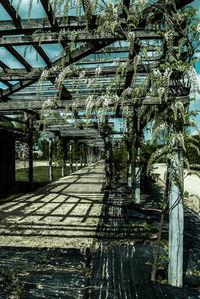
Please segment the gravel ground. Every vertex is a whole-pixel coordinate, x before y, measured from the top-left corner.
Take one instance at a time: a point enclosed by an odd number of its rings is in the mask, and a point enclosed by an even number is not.
[[[0,246],[22,246],[41,247],[78,248],[88,246],[92,241],[95,236],[103,201],[104,193],[102,193],[102,186],[104,182],[104,165],[93,164],[92,166],[84,168],[39,189],[32,193],[27,194],[1,206],[0,213]]]

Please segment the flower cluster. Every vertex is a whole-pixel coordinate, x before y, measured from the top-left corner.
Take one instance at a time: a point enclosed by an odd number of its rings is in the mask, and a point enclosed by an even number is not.
[[[55,86],[60,90],[62,87],[64,83],[64,81],[66,77],[71,75],[72,74],[72,70],[71,70],[70,66],[68,66],[62,70],[59,74],[55,81]]]
[[[170,61],[172,58],[173,50],[174,38],[174,34],[172,30],[167,31],[164,35],[165,39],[167,43],[168,49],[167,49]]]
[[[199,92],[199,86],[197,76],[196,70],[195,69],[193,65],[188,71],[187,78],[188,76],[188,81],[190,82],[188,82],[191,87],[191,92],[195,94],[198,92]]]
[[[97,69],[96,67],[95,74],[96,78],[97,77],[101,74],[102,70],[102,69],[103,68],[99,67]]]
[[[200,33],[200,24],[198,24],[196,28],[197,32]]]

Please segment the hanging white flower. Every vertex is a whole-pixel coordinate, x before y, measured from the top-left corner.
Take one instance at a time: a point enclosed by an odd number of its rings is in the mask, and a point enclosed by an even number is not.
[[[196,29],[199,34],[200,32],[200,24],[198,24]]]
[[[102,70],[102,69],[103,68],[99,67],[97,68],[96,68],[95,72],[95,76],[99,76],[101,74]]]

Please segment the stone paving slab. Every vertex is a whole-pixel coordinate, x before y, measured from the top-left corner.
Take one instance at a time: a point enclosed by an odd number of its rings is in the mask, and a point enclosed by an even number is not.
[[[90,247],[96,234],[96,230],[101,212],[104,195],[102,188],[105,180],[104,165],[97,163],[83,169],[77,171],[72,174],[62,178],[59,180],[39,189],[33,193],[29,193],[0,207],[0,246],[17,246],[40,247],[80,248],[82,246]]]

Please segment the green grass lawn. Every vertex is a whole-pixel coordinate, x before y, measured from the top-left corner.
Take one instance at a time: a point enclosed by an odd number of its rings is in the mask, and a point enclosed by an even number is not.
[[[24,169],[20,169],[16,170],[16,185],[14,189],[4,194],[0,195],[0,203],[4,203],[5,202],[10,201],[30,191],[30,187],[28,183],[28,168],[22,168]],[[48,170],[49,172],[49,167],[47,166],[37,166],[39,167],[34,167],[33,174],[33,187],[32,191],[49,183],[49,175]],[[60,178],[61,176],[61,167],[53,167],[53,179],[54,181]],[[65,175],[69,174],[69,167],[65,167]]]

